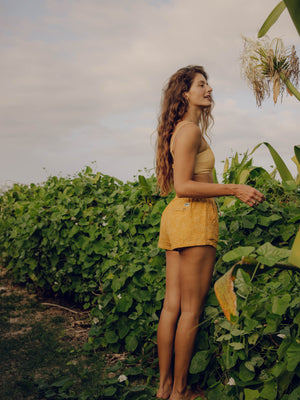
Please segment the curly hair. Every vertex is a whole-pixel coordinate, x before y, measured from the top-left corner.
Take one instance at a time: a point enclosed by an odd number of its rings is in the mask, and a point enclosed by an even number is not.
[[[156,169],[157,183],[160,190],[160,194],[163,196],[167,195],[172,189],[174,181],[172,164],[173,160],[170,151],[170,142],[172,134],[177,124],[184,116],[188,109],[188,101],[183,94],[189,91],[196,74],[201,73],[207,81],[209,77],[202,66],[188,66],[180,69],[172,75],[167,84],[163,90],[161,105],[161,111],[158,120],[156,148]],[[207,134],[207,131],[213,120],[211,112],[213,103],[208,107],[203,107],[200,119],[200,128],[203,134]]]

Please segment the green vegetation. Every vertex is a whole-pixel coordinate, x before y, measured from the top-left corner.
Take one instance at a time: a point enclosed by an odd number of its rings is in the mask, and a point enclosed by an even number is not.
[[[17,281],[25,283],[31,287],[59,293],[91,310],[91,327],[88,340],[83,347],[83,352],[94,356],[102,352],[127,354],[103,373],[102,386],[97,394],[72,394],[72,387],[61,392],[60,399],[148,399],[155,393],[158,371],[155,336],[164,293],[164,252],[157,248],[157,244],[161,212],[172,197],[160,198],[156,192],[155,178],[140,175],[137,181],[124,183],[100,173],[94,174],[89,168],[72,179],[51,177],[42,185],[15,185],[0,197],[0,250],[4,265]],[[224,181],[228,182],[243,176],[244,181],[256,186],[265,194],[267,201],[252,209],[237,200],[230,203],[219,198],[220,216],[220,237],[217,253],[217,262],[213,283],[226,273],[242,255],[256,258],[260,263],[252,270],[238,270],[235,282],[237,298],[237,315],[233,324],[227,322],[212,287],[209,293],[204,313],[200,323],[195,350],[190,369],[190,385],[199,385],[206,390],[208,399],[233,400],[240,399],[295,400],[300,392],[297,382],[300,376],[300,275],[295,266],[295,271],[268,268],[274,264],[274,254],[279,254],[281,262],[287,260],[300,223],[299,186],[294,179],[293,185],[282,184],[261,169],[252,167],[252,163],[243,158],[243,165],[251,172],[235,174],[240,165],[236,157],[224,174]]]

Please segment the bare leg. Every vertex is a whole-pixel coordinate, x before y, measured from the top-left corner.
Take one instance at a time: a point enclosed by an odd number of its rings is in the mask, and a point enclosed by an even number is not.
[[[180,310],[180,287],[179,282],[180,260],[179,252],[175,251],[166,251],[166,291],[163,309],[160,318],[157,335],[158,352],[160,375],[160,382],[157,397],[164,399],[168,399],[171,393],[173,384],[173,375],[171,369],[171,364],[174,346],[174,342],[175,332]]]
[[[175,341],[175,357],[174,380],[173,387],[170,400],[192,400],[197,398],[200,394],[193,393],[187,389],[187,379],[189,367],[192,355],[200,316],[203,310],[206,296],[210,286],[215,260],[215,249],[211,246],[201,246],[197,247],[184,248],[180,252],[180,270],[179,277],[180,285],[181,313],[177,327]]]

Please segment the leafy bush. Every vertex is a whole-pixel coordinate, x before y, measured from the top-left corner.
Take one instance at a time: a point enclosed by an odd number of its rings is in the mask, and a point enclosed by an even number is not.
[[[124,183],[100,173],[95,174],[88,168],[73,179],[51,177],[42,185],[15,185],[0,197],[0,250],[4,264],[18,282],[29,282],[34,286],[69,296],[91,311],[92,324],[89,340],[84,347],[86,351],[104,348],[113,352],[126,351],[143,357],[142,367],[122,371],[127,377],[147,374],[149,382],[157,374],[155,333],[164,295],[164,252],[157,248],[157,243],[161,213],[172,197],[160,198],[156,192],[154,177],[140,177],[137,181]],[[205,310],[200,324],[195,351],[190,370],[191,374],[190,383],[199,383],[208,389],[208,399],[297,399],[297,380],[300,376],[299,355],[299,322],[300,315],[299,276],[286,271],[270,270],[266,268],[251,276],[240,270],[235,283],[237,288],[239,317],[235,325],[230,324],[223,315],[212,289],[209,294]],[[296,191],[286,192],[282,186],[270,179],[263,189],[268,201],[253,209],[235,200],[229,208],[228,203],[219,198],[220,214],[220,236],[214,282],[232,266],[222,258],[230,251],[240,246],[252,246],[254,252],[267,242],[277,247],[290,249],[300,220],[298,195]],[[104,398],[121,398],[121,384],[115,379],[107,381]],[[258,184],[260,178],[253,173],[248,177]],[[140,392],[135,398],[145,398]]]

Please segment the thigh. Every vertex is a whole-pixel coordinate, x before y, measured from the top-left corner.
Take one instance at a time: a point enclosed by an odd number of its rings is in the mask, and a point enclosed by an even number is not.
[[[178,251],[166,251],[166,291],[164,303],[164,308],[170,311],[175,312],[179,312],[180,308],[180,255]]]
[[[182,312],[187,311],[195,313],[201,313],[204,300],[210,287],[215,261],[216,249],[211,246],[197,246],[193,247],[185,248],[180,251],[180,270],[179,274],[180,286],[181,308]]]

